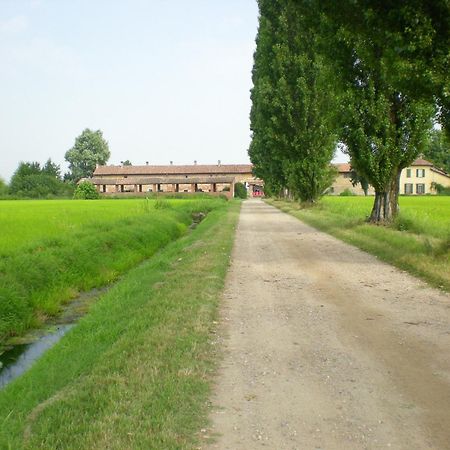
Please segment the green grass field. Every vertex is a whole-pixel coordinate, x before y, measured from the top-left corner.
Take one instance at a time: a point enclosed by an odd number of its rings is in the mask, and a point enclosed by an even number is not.
[[[366,220],[370,213],[374,197],[342,197],[326,196],[315,207],[303,209],[296,203],[269,199],[270,203],[315,227],[374,254],[382,259],[425,279],[435,285],[450,291],[450,197],[400,197],[400,215],[390,227],[369,225]]]
[[[19,334],[28,328],[39,325],[46,317],[57,313],[62,303],[74,297],[80,292],[107,284],[115,280],[118,276],[184,233],[192,221],[192,214],[201,211],[206,212],[225,206],[226,201],[218,198],[194,198],[179,200],[150,200],[140,199],[84,201],[63,200],[47,201],[0,201],[0,315],[0,342],[10,335]]]
[[[92,306],[88,314],[26,373],[0,391],[0,449],[179,449],[198,448],[203,444],[200,430],[206,426],[212,373],[215,367],[216,351],[214,341],[218,304],[228,266],[239,209],[239,202],[223,202],[212,211],[196,229],[173,242],[142,264],[130,270]]]

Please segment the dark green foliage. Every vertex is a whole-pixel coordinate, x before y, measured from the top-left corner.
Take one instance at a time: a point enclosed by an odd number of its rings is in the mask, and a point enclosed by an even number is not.
[[[448,90],[449,82],[450,18],[450,3],[446,0],[411,0],[399,2],[372,0],[340,0],[338,9],[334,0],[323,0],[314,3],[328,16],[333,32],[339,32],[337,44],[331,47],[334,58],[340,58],[347,45],[358,40],[363,41],[367,50],[378,48],[383,61],[379,61],[389,67],[391,79],[395,79],[395,84],[399,91],[410,97],[427,101],[437,100],[438,107],[438,119],[443,126],[450,123],[450,99]],[[344,47],[339,47],[345,41],[340,39],[343,30],[350,40]]]
[[[423,151],[424,158],[434,163],[438,167],[442,169],[448,173],[450,173],[450,139],[440,130],[433,130],[431,134],[430,141]]]
[[[234,197],[237,198],[246,199],[247,197],[247,190],[243,184],[239,182],[236,182],[234,188]]]
[[[60,166],[52,162],[50,157],[42,168],[40,173],[51,176],[57,179],[61,179],[61,173]]]
[[[17,197],[32,198],[47,198],[69,196],[73,193],[73,187],[68,183],[64,183],[61,179],[59,166],[54,163],[49,159],[41,169],[40,162],[21,162],[12,177],[9,187],[10,194]]]
[[[251,125],[253,133],[249,154],[255,168],[255,174],[265,180],[265,190],[270,194],[280,194],[286,187],[294,197],[306,202],[313,202],[324,193],[333,181],[333,173],[330,166],[335,144],[335,136],[333,131],[335,98],[330,88],[331,72],[319,50],[323,43],[317,30],[322,26],[320,18],[315,16],[306,2],[297,2],[286,0],[276,2],[260,0],[260,19],[253,73]]]
[[[275,33],[279,8],[275,2],[265,1],[259,1],[260,16],[258,33],[256,39],[256,51],[254,55],[254,63],[252,75],[253,86],[251,93],[252,107],[250,115],[252,135],[252,139],[249,149],[249,155],[254,167],[254,175],[265,180],[265,192],[270,195],[280,195],[286,184],[285,178],[282,168],[282,159],[274,142],[275,130],[274,132],[276,110],[272,99],[276,81],[276,72],[272,63],[275,57],[274,51],[277,41]]]
[[[100,195],[96,188],[91,182],[87,181],[83,181],[78,184],[75,190],[74,194],[74,198],[77,199],[99,199]]]
[[[123,161],[122,164],[124,166],[132,166],[132,162],[131,161],[127,159],[128,160]]]
[[[69,163],[69,168],[70,172],[69,176],[73,181],[77,181],[82,178],[87,178],[91,177],[97,164],[105,164],[108,160],[110,156],[110,153],[107,141],[103,137],[101,130],[93,131],[87,128],[76,138],[74,146],[65,153],[65,158]]]

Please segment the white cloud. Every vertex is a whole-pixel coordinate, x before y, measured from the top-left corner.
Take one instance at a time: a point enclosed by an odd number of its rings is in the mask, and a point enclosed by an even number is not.
[[[20,33],[24,31],[28,28],[28,20],[26,16],[20,15],[0,22],[0,32],[2,33],[15,34]]]

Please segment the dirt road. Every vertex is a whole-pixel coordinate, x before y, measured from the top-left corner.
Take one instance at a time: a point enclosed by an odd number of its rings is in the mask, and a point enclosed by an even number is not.
[[[311,228],[259,200],[251,200],[243,204],[222,312],[221,330],[225,355],[216,382],[211,418],[214,425],[205,434],[218,436],[209,448],[216,449],[412,449],[450,449],[450,297],[365,253]]]

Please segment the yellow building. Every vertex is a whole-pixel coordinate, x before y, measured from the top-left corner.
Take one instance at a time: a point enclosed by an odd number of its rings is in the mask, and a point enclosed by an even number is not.
[[[112,165],[98,166],[95,170],[91,182],[96,186],[98,191],[105,195],[129,194],[138,195],[145,195],[149,192],[164,192],[168,193],[181,192],[187,193],[204,192],[233,196],[235,182],[244,183],[251,195],[259,195],[262,191],[263,182],[255,178],[252,173],[252,165],[248,164],[229,165],[223,164],[219,161],[217,165],[201,165],[197,164],[189,165],[162,165],[116,166]]]
[[[435,184],[439,184],[445,187],[450,187],[450,175],[435,166],[430,162],[424,159],[420,158],[412,162],[411,166],[402,171],[400,179],[400,194],[412,195],[431,194],[436,194]]]
[[[418,158],[408,167],[402,170],[400,180],[399,191],[401,195],[413,195],[436,194],[435,183],[446,187],[450,187],[450,175],[435,166],[430,162],[422,158]],[[352,186],[351,179],[351,167],[349,163],[343,163],[341,164],[334,164],[338,171],[338,175],[330,190],[330,194],[334,195],[338,195],[347,190],[357,195],[365,195],[359,183],[357,186]],[[373,187],[369,186],[368,194],[373,196],[374,192]]]

